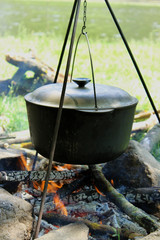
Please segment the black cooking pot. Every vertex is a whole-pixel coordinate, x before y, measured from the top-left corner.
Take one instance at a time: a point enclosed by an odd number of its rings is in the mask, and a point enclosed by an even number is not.
[[[74,80],[79,86],[72,82],[67,84],[59,132],[54,159],[54,161],[65,163],[78,164],[96,164],[109,161],[114,159],[124,152],[128,145],[136,106],[138,101],[122,89],[115,87],[106,85],[96,84],[96,96],[98,107],[98,109],[95,108],[95,101],[93,91],[93,86],[90,82],[85,86],[89,79]],[[33,92],[26,95],[25,97],[28,115],[31,139],[35,149],[42,155],[48,159],[50,155],[51,146],[55,124],[62,88],[61,82],[40,87]]]

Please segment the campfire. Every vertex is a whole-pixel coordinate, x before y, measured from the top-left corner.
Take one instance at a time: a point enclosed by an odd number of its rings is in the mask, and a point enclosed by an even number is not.
[[[84,165],[72,165],[53,162],[43,212],[43,219],[40,227],[39,238],[47,239],[48,234],[60,230],[68,226],[75,226],[76,230],[76,224],[83,224],[87,226],[86,239],[108,239],[139,239],[158,228],[159,211],[158,207],[160,197],[158,184],[156,186],[150,186],[138,187],[133,183],[130,188],[125,182],[126,178],[122,183],[122,178],[114,175],[114,171],[109,171],[113,168],[112,162],[90,166]],[[39,214],[41,199],[41,195],[43,191],[46,172],[48,164],[48,160],[40,155],[38,155],[34,171],[33,166],[35,153],[30,144],[23,144],[29,148],[18,150],[8,148],[2,150],[6,153],[2,162],[0,175],[1,187],[5,188],[12,193],[12,195],[25,200],[32,206],[32,213],[34,217],[34,223],[30,235],[27,239],[32,239],[35,229],[37,218]],[[129,149],[117,159],[120,161],[128,154],[127,151],[132,151],[129,145]],[[11,168],[4,165],[5,161],[11,164]],[[150,154],[140,143],[142,150]],[[132,175],[130,175],[130,182],[134,181]],[[13,168],[13,161],[17,167]],[[140,209],[147,210],[148,213],[144,212]],[[141,208],[134,207],[131,203]],[[154,217],[147,213],[154,214]],[[12,184],[15,184],[13,190]],[[147,138],[147,134],[143,141]],[[150,131],[155,131],[154,128]],[[123,164],[121,168],[123,169]]]
[[[57,69],[53,83],[41,87],[32,92],[25,95],[31,139],[32,143],[25,144],[21,142],[18,153],[8,148],[6,141],[1,152],[8,157],[3,158],[0,175],[1,186],[12,193],[12,195],[0,188],[0,195],[3,224],[0,228],[1,238],[27,240],[38,238],[42,240],[48,239],[107,240],[137,240],[159,229],[159,205],[160,193],[159,189],[160,177],[160,165],[150,153],[150,143],[157,140],[155,136],[155,131],[159,132],[159,125],[155,126],[144,138],[140,143],[130,139],[135,110],[138,100],[122,89],[108,85],[95,83],[94,72],[89,42],[86,30],[86,16],[87,0],[84,1],[83,24],[76,46],[72,63],[71,82],[68,82],[69,73],[76,30],[81,0],[75,0],[69,22]],[[92,76],[92,81],[87,77],[73,77],[74,60],[80,37],[85,38],[88,47]],[[108,2],[104,0],[119,31],[153,108],[158,121],[160,122],[159,114],[155,107],[139,69]],[[63,84],[57,83],[58,77],[72,22],[73,26]],[[8,168],[10,156],[15,162],[14,167]],[[13,230],[16,225],[21,229],[13,236]],[[6,223],[10,232],[4,232]],[[12,62],[8,55],[6,60]],[[149,151],[145,150],[149,144]],[[7,220],[11,218],[11,223]]]

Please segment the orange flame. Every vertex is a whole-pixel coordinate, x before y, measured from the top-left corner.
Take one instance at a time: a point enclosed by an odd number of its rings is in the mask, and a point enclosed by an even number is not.
[[[25,157],[22,153],[21,156],[19,158],[19,163],[21,167],[22,170],[26,170],[30,171],[31,169],[31,167],[27,162]]]
[[[63,185],[63,183],[58,183],[60,184],[53,182],[55,181],[48,181],[48,185],[47,190],[48,193],[56,193],[58,189],[62,187]],[[33,182],[33,184],[34,188],[38,190],[43,191],[45,183],[45,181],[38,182],[37,181]]]
[[[54,201],[56,209],[60,209],[62,215],[68,216],[66,215],[68,215],[67,210],[64,205],[62,201],[60,199],[57,193],[54,197]]]
[[[62,166],[54,166],[54,168],[58,171],[64,171],[62,170],[66,169],[70,170],[72,167],[72,165],[70,164],[66,164]]]
[[[95,186],[94,186],[96,190],[100,195],[105,196],[104,194],[100,192],[98,188]]]

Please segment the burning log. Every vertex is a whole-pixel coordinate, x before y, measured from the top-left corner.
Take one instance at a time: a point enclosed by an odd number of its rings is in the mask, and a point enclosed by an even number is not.
[[[33,150],[25,148],[19,148],[19,150],[24,151],[22,152],[26,153],[27,157],[32,158],[30,159],[35,159],[36,154],[36,150]],[[37,156],[37,160],[39,160],[39,161],[44,159],[44,157],[42,155],[38,154]],[[17,149],[17,146],[13,146],[12,144],[13,149],[14,148],[16,147]]]
[[[122,211],[127,214],[130,218],[136,222],[141,226],[145,228],[148,233],[152,232],[158,229],[160,225],[147,214],[140,209],[134,206],[126,200],[124,196],[117,191],[108,181],[103,174],[101,168],[96,165],[91,165],[90,168],[93,174],[94,179],[96,180],[96,184],[98,188],[102,193],[106,195],[107,199],[108,198],[117,205],[120,209]]]
[[[57,193],[60,197],[60,198],[64,198],[64,197],[69,195],[73,192],[78,189],[87,182],[90,177],[90,171],[85,171],[85,173],[81,178],[77,179],[69,184],[64,184],[63,187],[58,190]]]
[[[13,181],[11,182],[17,181],[15,182],[28,181],[41,181],[45,180],[46,175],[46,171],[1,171],[0,174],[0,182],[9,181]],[[55,170],[51,172],[49,180],[59,181],[60,180],[71,179],[76,176],[77,176],[77,170],[73,170],[59,171],[55,171]]]
[[[92,234],[97,235],[104,235],[115,236],[118,234],[124,239],[128,239],[132,235],[136,236],[140,236],[140,234],[131,232],[129,230],[123,229],[117,229],[113,227],[106,225],[101,224],[92,222],[86,219],[80,219],[62,215],[56,214],[52,212],[53,213],[49,213],[43,214],[43,219],[47,221],[49,223],[58,225],[63,226],[72,223],[82,223],[86,224],[89,228],[89,230]]]

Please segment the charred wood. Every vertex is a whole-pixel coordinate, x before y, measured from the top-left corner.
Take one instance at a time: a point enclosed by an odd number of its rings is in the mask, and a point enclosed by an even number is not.
[[[49,223],[58,225],[62,226],[66,225],[70,223],[74,223],[78,222],[86,224],[89,228],[90,232],[95,235],[107,235],[107,234],[112,237],[117,236],[118,232],[122,238],[127,240],[131,235],[132,234],[139,236],[139,235],[140,234],[131,232],[125,229],[117,229],[113,227],[106,225],[95,223],[90,221],[86,219],[80,219],[67,216],[57,214],[53,213],[46,213],[48,214],[43,214],[43,219],[47,221]]]
[[[124,196],[117,191],[109,182],[104,176],[100,167],[96,165],[91,165],[90,168],[93,174],[94,180],[95,178],[96,185],[101,192],[106,195],[107,199],[108,198],[116,204],[116,206],[118,206],[122,212],[126,213],[132,220],[136,222],[141,226],[145,228],[148,233],[152,232],[158,229],[159,228],[159,224],[154,220],[146,213],[144,212],[140,209],[131,204],[130,202],[126,200]]]
[[[73,192],[81,187],[85,184],[87,183],[90,178],[90,171],[85,171],[85,173],[81,178],[77,179],[74,181],[68,184],[64,184],[62,188],[58,189],[57,194],[61,197],[59,198],[63,198],[69,195]]]
[[[13,181],[11,182],[17,181],[15,182],[28,181],[40,181],[45,180],[46,175],[46,171],[1,171],[0,174],[0,182]],[[60,180],[71,179],[77,175],[77,170],[67,170],[65,171],[53,171],[51,172],[49,180],[59,181]]]
[[[152,204],[160,203],[160,187],[149,187],[147,188],[142,188],[128,189],[128,188],[123,191],[122,192],[125,197],[131,202],[134,203],[138,203],[149,204],[154,203]]]
[[[99,193],[93,190],[89,190],[84,192],[73,193],[66,198],[66,199],[68,202],[69,203],[76,203],[81,201],[90,202],[97,200],[101,199],[100,198],[100,197]]]
[[[160,217],[160,187],[152,187],[148,188],[144,188],[130,189],[125,189],[125,190],[121,192],[129,202],[140,208],[146,212],[153,215]]]

